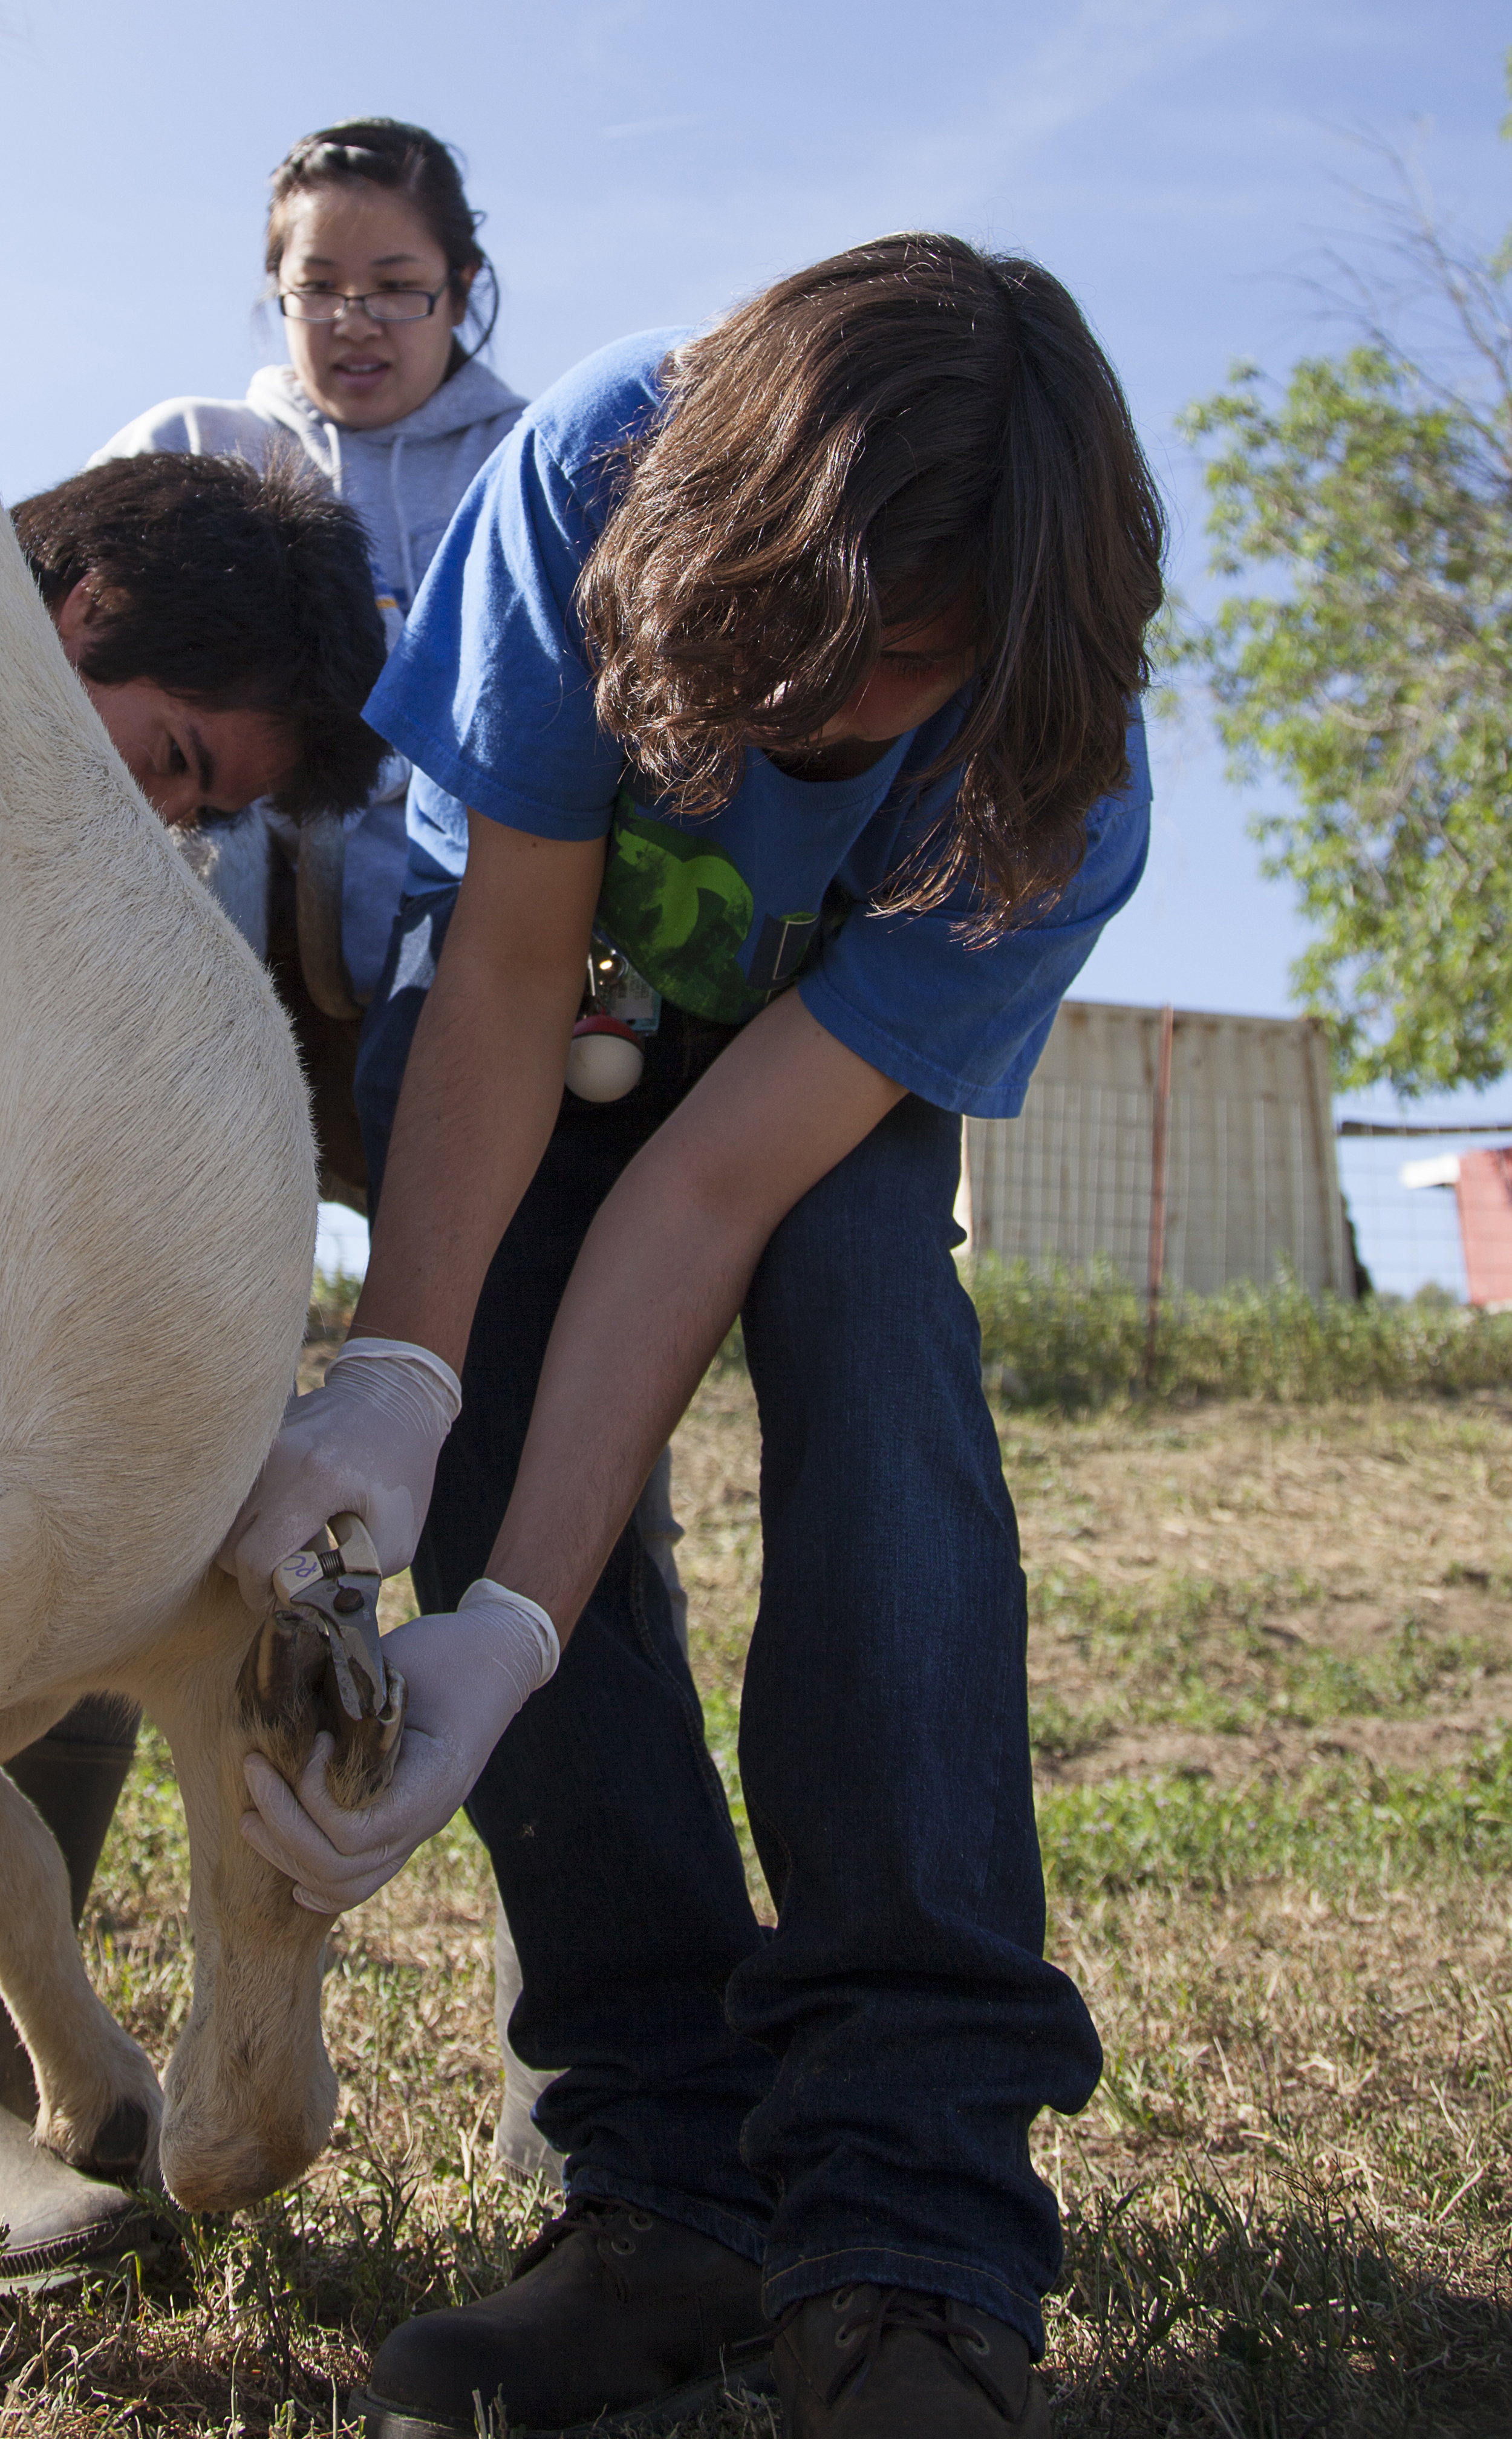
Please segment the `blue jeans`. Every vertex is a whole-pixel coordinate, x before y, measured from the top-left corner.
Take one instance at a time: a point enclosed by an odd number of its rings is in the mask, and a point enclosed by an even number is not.
[[[761,1256],[741,1318],[761,1427],[762,1590],[743,1689],[739,1762],[752,1829],[779,1914],[774,1932],[758,1926],[665,1589],[631,1523],[617,1544],[554,1678],[507,1730],[473,1790],[468,1811],[489,1851],[524,1971],[510,2038],[527,2062],[573,2062],[537,2106],[540,2128],[567,2157],[568,2188],[657,2210],[764,2262],[767,2308],[866,2281],[959,2298],[1044,2343],[1040,2302],[1061,2259],[1056,2203],[1028,2163],[1028,2127],[1041,2107],[1082,2108],[1100,2073],[1099,2043],[1077,1990],[1041,1957],[1044,1914],[1027,1740],[1024,1584],[995,1433],[981,1392],[978,1327],[952,1261],[959,1121],[909,1097],[791,1211]],[[513,1481],[550,1325],[589,1221],[625,1165],[730,1037],[667,1008],[640,1085],[619,1104],[589,1106],[571,1097],[486,1280],[465,1364],[463,1412],[445,1447],[414,1575],[426,1608],[449,1608],[486,1564]],[[454,894],[439,890],[404,902],[364,1039],[357,1077],[371,1176],[380,1180],[399,1082]]]

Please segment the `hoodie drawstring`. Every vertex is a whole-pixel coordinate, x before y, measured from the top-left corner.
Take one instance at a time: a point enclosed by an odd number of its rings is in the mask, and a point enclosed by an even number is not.
[[[399,543],[407,608],[413,607],[417,588],[412,548],[403,508],[400,485],[400,463],[406,435],[395,435],[389,450],[389,480],[392,505]],[[332,486],[339,498],[343,491],[343,467],[339,428],[333,421],[324,420],[323,427],[329,447]]]
[[[413,609],[417,590],[413,557],[407,525],[403,511],[400,485],[400,461],[406,436],[397,433],[390,449],[389,472],[391,498],[399,541],[408,609]]]

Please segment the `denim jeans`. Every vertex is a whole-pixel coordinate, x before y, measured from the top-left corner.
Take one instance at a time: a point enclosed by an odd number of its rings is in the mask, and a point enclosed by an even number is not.
[[[1097,2037],[1075,1985],[1041,1958],[1044,1914],[1027,1737],[1024,1584],[995,1433],[981,1392],[978,1331],[952,1261],[960,1123],[911,1096],[792,1208],[762,1255],[741,1317],[761,1428],[762,1588],[744,1685],[739,1754],[751,1827],[779,1914],[775,1932],[759,1926],[662,1582],[631,1522],[616,1546],[553,1679],[510,1725],[473,1790],[468,1811],[489,1851],[524,1971],[510,2036],[525,2059],[570,2065],[537,2105],[541,2129],[567,2157],[571,2192],[621,2198],[673,2217],[764,2262],[768,2311],[847,2284],[874,2282],[957,2297],[1043,2342],[1040,2302],[1061,2258],[1056,2203],[1028,2163],[1028,2127],[1039,2109],[1083,2107],[1101,2071]],[[414,1575],[425,1607],[448,1608],[485,1567],[512,1484],[550,1326],[588,1223],[627,1162],[730,1037],[668,1007],[637,1089],[614,1105],[564,1101],[549,1148],[489,1272],[465,1362],[463,1413],[445,1446]],[[400,1077],[454,896],[439,890],[404,902],[365,1034],[357,1078],[371,1175],[380,1180]]]

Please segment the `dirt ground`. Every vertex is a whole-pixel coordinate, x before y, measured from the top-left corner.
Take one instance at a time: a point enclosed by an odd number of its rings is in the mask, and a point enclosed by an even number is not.
[[[1504,1875],[1401,1879],[1385,1853],[1379,1885],[1339,1889],[1261,1877],[1218,1894],[1168,1884],[1057,1898],[1057,1796],[1077,1787],[1293,1787],[1310,1767],[1358,1756],[1369,1770],[1450,1775],[1512,1718],[1512,1399],[1288,1409],[1246,1404],[1070,1421],[1000,1412],[998,1428],[1030,1587],[1029,1665],[1037,1788],[1052,1890],[1049,1950],[1081,1985],[1108,2055],[1100,2092],[1080,2120],[1041,2120],[1035,2156],[1069,2216],[1071,2272],[1051,2322],[1059,2430],[1276,2434],[1318,2430],[1512,2432],[1512,2321],[1505,2312],[1512,2205],[1512,1928]],[[747,1382],[734,1372],[708,1381],[674,1447],[674,1486],[693,1606],[693,1655],[712,1727],[725,1718],[756,1610],[758,1448]],[[1357,2347],[1352,2378],[1331,2388],[1301,2345],[1289,2364],[1275,2294],[1277,2265],[1301,2230],[1307,2245],[1392,2261],[1421,2335],[1382,2375]],[[1122,2270],[1149,2311],[1102,2317],[1119,2276],[1115,2221],[1131,2236]],[[1304,2317],[1321,2304],[1298,2272],[1291,2303]],[[1222,2270],[1244,2254],[1252,2286]]]
[[[1358,1751],[1386,1764],[1450,1760],[1512,1711],[1512,1399],[1322,1408],[1202,1407],[1178,1418],[1134,1415],[1077,1423],[1000,1413],[1000,1437],[1030,1587],[1029,1681],[1039,1718],[1036,1776],[1043,1787],[1180,1766],[1229,1780],[1321,1752]],[[674,1499],[690,1535],[680,1556],[691,1596],[695,1669],[705,1694],[737,1689],[754,1615],[759,1571],[758,1445],[747,1382],[734,1371],[707,1381],[674,1447]],[[1335,1712],[1300,1719],[1291,1680],[1320,1677],[1319,1661],[1334,1661]],[[1153,1678],[1142,1703],[1130,1686],[1130,1619],[1181,1648],[1137,1655]],[[1110,1683],[1109,1611],[1125,1622],[1117,1688]],[[1077,1723],[1073,1751],[1053,1724],[1064,1713]]]
[[[1047,1781],[1181,1765],[1237,1778],[1263,1759],[1293,1768],[1309,1752],[1359,1751],[1386,1765],[1453,1759],[1508,1708],[1512,1684],[1512,1408],[1487,1401],[1468,1411],[1389,1406],[1291,1413],[1257,1408],[1200,1412],[1183,1426],[1095,1425],[1048,1437],[1005,1431],[1005,1464],[1018,1499],[1030,1579],[1051,1588],[1071,1570],[1105,1588],[1131,1589],[1154,1608],[1193,1588],[1213,1587],[1220,1620],[1202,1653],[1207,1686],[1263,1695],[1265,1709],[1209,1729],[1152,1721],[1107,1736],[1080,1757],[1041,1750],[1038,1767]],[[1377,1678],[1404,1639],[1420,1652],[1419,1682],[1379,1711],[1346,1709],[1296,1725],[1273,1662],[1328,1656],[1349,1665],[1339,1690]],[[1048,1601],[1041,1603],[1031,1638],[1031,1685],[1076,1710],[1095,1707],[1097,1687],[1087,1640]],[[1232,1613],[1236,1589],[1257,1618],[1238,1633]]]
[[[1049,2367],[1060,2439],[1312,2439],[1312,2434],[1512,2434],[1512,1924],[1503,1865],[1512,1827],[1487,1764],[1512,1703],[1512,1399],[1300,1411],[1228,1406],[1069,1422],[1014,1413],[998,1417],[1029,1575],[1037,1778],[1051,1888],[1050,1951],[1087,1994],[1108,2054],[1103,2085],[1079,2119],[1042,2119],[1034,2147],[1068,2222],[1068,2268],[1051,2305]],[[343,2093],[333,2146],[300,2189],[234,2221],[186,2221],[141,2264],[96,2284],[0,2301],[0,2436],[339,2430],[345,2395],[382,2333],[408,2311],[489,2291],[549,2200],[489,2175],[500,2076],[491,2013],[492,1896],[485,1858],[460,1823],[336,1932],[324,2011]],[[734,1367],[710,1378],[675,1441],[674,1484],[710,1745],[732,1785],[738,1689],[759,1586],[756,1434],[746,1377]],[[164,1749],[150,1740],[122,1807],[84,1932],[97,1986],[161,2062],[187,2005],[183,1838]],[[1188,1833],[1236,1790],[1273,1807],[1329,1771],[1342,1776],[1361,1862],[1342,1876],[1323,1843],[1282,1871],[1195,1863]],[[1396,1794],[1411,1784],[1467,1793],[1481,1843],[1408,1854]],[[767,2414],[734,2408],[701,2426],[722,2439],[773,2439]],[[1136,1865],[1128,1820],[1147,1794]]]

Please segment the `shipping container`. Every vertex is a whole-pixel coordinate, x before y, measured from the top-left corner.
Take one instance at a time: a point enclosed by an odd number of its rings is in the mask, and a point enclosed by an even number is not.
[[[967,1120],[959,1216],[977,1252],[1081,1268],[1103,1256],[1136,1282],[1207,1292],[1242,1278],[1266,1285],[1285,1262],[1310,1291],[1354,1295],[1354,1273],[1337,1173],[1326,1036],[1318,1024],[1070,1001],[1061,1006],[1019,1118],[1007,1121]]]

